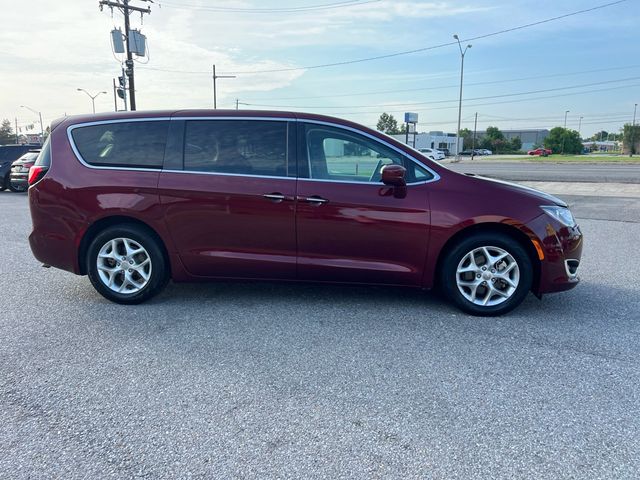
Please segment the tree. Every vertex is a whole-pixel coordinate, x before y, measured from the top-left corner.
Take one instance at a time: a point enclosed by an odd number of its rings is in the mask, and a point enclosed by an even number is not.
[[[609,135],[610,134],[606,131],[602,130],[594,134],[590,139],[590,140],[597,141],[606,141]]]
[[[473,132],[468,129],[469,128],[465,128],[460,130],[460,136],[463,140],[463,149],[465,150],[469,150],[473,148]]]
[[[511,139],[509,147],[512,152],[517,152],[521,150],[522,146],[522,142],[520,137],[515,137]]]
[[[543,141],[545,148],[551,149],[553,153],[559,153],[578,154],[582,153],[583,147],[579,133],[577,131],[560,127],[554,127],[550,132],[548,136]]]
[[[623,131],[623,150],[625,154],[630,154],[630,155],[638,153],[640,150],[640,125],[636,125],[635,127],[630,124],[625,124]]]
[[[15,143],[15,136],[10,120],[4,119],[0,125],[0,145]]]
[[[394,135],[402,133],[398,126],[398,123],[394,116],[386,113],[381,114],[376,126],[377,130],[390,135]]]

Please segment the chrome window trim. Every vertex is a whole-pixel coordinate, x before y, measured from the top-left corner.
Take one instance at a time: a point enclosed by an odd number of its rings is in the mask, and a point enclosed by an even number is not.
[[[86,122],[74,124],[67,127],[67,138],[76,157],[81,164],[88,168],[100,170],[142,171],[147,172],[162,172],[162,166],[158,167],[129,167],[92,165],[85,161],[78,149],[72,136],[72,131],[78,128],[90,126],[101,125],[116,123],[124,123],[150,121],[168,121],[171,119],[167,117],[140,117],[142,118],[104,120],[91,122]]]
[[[194,171],[168,169],[164,169],[160,172],[167,173],[189,174],[194,175],[211,175],[216,176],[239,177],[257,178],[266,179],[294,180],[298,180],[296,177],[274,176],[263,175],[243,174],[228,173],[218,172]]]
[[[426,165],[423,164],[402,150],[376,136],[370,134],[356,128],[330,122],[316,120],[298,119],[297,122],[309,123],[328,126],[349,131],[366,137],[374,141],[376,141],[395,151],[404,157],[405,157],[414,163],[430,172],[433,176],[433,178],[428,180],[417,182],[408,183],[407,185],[423,184],[430,183],[440,180],[440,175]],[[338,181],[332,181],[335,182],[360,184],[367,183],[384,185],[380,182],[360,182]],[[330,181],[332,180],[314,179],[320,181]],[[306,178],[298,177],[302,180]]]
[[[141,167],[101,166],[88,164],[82,157],[75,144],[72,134],[73,129],[82,127],[118,123],[153,121],[217,120],[253,120],[295,122],[308,123],[332,127],[359,134],[385,145],[431,173],[433,178],[423,181],[409,183],[406,185],[418,185],[430,183],[440,180],[440,175],[429,167],[414,158],[402,150],[378,137],[353,127],[342,125],[338,123],[310,119],[286,117],[254,116],[207,116],[165,117],[148,117],[113,119],[78,123],[67,126],[67,138],[74,153],[79,162],[84,166],[91,169],[106,170],[157,172],[196,174],[258,178],[271,178],[278,179],[320,181],[334,183],[344,183],[358,185],[368,184],[373,185],[385,185],[381,182],[355,182],[342,180],[315,179],[299,177],[283,177],[241,174],[234,174],[214,172],[204,172],[181,170],[166,170],[162,168]]]

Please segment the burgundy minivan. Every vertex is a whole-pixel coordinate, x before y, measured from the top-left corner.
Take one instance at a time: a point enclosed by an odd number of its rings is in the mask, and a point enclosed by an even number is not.
[[[177,282],[219,279],[251,279],[411,286],[429,290],[437,285],[461,310],[478,315],[499,315],[516,307],[530,291],[537,295],[570,289],[578,283],[577,271],[582,249],[582,234],[565,202],[547,194],[510,183],[455,173],[386,135],[351,122],[324,116],[289,112],[196,110],[116,113],[63,118],[51,124],[51,134],[29,176],[29,196],[33,227],[29,240],[34,256],[44,264],[88,276],[99,294],[117,303],[136,304],[155,296],[171,278]]]

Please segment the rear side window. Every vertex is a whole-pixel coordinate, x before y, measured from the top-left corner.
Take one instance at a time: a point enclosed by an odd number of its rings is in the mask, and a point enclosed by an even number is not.
[[[50,145],[51,141],[51,135],[49,135],[46,140],[44,144],[40,153],[39,153],[35,163],[35,166],[51,167],[51,149]]]
[[[287,176],[289,172],[287,149],[287,123],[282,121],[212,120],[186,121],[184,149],[184,169],[190,171],[268,176]]]
[[[71,134],[76,147],[82,159],[88,164],[98,166],[152,168],[161,168],[162,166],[169,124],[169,120],[159,121],[118,122],[80,127],[73,129]]]

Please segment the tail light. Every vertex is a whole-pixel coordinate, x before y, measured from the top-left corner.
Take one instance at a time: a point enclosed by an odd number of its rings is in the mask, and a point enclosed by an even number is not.
[[[36,183],[44,177],[49,168],[48,166],[32,166],[29,171],[28,178],[28,185],[30,186]]]

